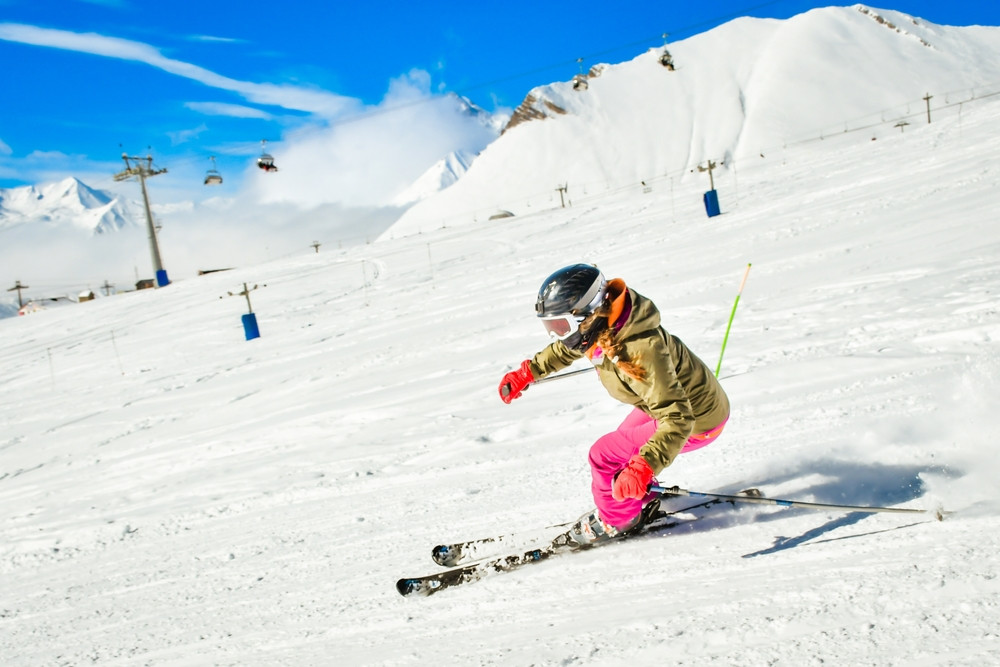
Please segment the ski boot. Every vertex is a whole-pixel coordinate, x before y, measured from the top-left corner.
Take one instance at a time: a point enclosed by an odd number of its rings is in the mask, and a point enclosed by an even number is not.
[[[660,496],[656,495],[648,502],[643,506],[641,511],[636,520],[628,527],[620,532],[624,536],[630,536],[642,532],[650,522],[655,520],[660,510]]]
[[[571,540],[581,547],[589,547],[605,543],[614,539],[620,534],[619,530],[600,519],[597,508],[595,508],[578,519],[569,530],[568,534]]]
[[[626,525],[620,528],[616,528],[604,522],[600,517],[597,509],[592,510],[579,518],[569,530],[569,537],[580,546],[595,546],[617,538],[631,535],[641,532],[647,523],[657,516],[660,507],[659,497],[655,497],[642,508],[641,512]]]

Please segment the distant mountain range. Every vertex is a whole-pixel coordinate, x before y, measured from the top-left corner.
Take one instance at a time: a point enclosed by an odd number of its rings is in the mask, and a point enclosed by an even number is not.
[[[91,235],[106,234],[127,227],[142,225],[145,213],[141,204],[120,198],[108,192],[92,188],[76,178],[71,177],[55,183],[6,189],[0,189],[0,229],[24,225],[59,229],[74,228]]]

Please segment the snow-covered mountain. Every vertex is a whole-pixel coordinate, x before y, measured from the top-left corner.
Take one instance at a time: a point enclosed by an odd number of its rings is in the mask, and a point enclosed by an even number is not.
[[[0,229],[24,225],[45,226],[57,232],[67,228],[74,228],[95,235],[105,234],[127,227],[140,225],[144,219],[141,205],[108,192],[92,188],[76,178],[70,177],[61,181],[42,185],[0,189]]]
[[[820,8],[785,20],[741,18],[669,46],[674,69],[661,65],[662,49],[653,49],[624,64],[592,66],[586,88],[565,81],[535,88],[516,111],[502,136],[486,148],[458,183],[410,208],[383,237],[392,237],[479,220],[499,209],[521,213],[560,204],[559,187],[572,200],[621,187],[634,187],[659,179],[704,178],[694,170],[711,160],[728,173],[780,152],[790,144],[872,126],[892,129],[897,121],[919,122],[925,112],[923,96],[932,93],[931,108],[947,105],[986,86],[1000,87],[1000,27],[942,27],[899,12],[857,6]]]
[[[449,187],[459,180],[467,172],[476,156],[466,151],[455,151],[436,163],[411,185],[393,199],[391,203],[395,206],[403,207],[425,199]]]
[[[452,101],[464,116],[474,119],[481,125],[489,130],[499,136],[510,122],[510,114],[506,113],[502,111],[492,112],[487,111],[464,96],[453,93],[449,93],[445,96]]]

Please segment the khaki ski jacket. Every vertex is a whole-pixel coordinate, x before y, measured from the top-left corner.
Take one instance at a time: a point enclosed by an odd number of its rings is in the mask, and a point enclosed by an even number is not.
[[[639,452],[657,474],[672,463],[691,435],[710,431],[728,418],[730,408],[727,396],[712,372],[680,339],[667,333],[660,325],[660,315],[653,302],[618,281],[614,280],[627,292],[626,307],[632,306],[626,320],[616,334],[619,347],[618,359],[624,358],[641,367],[646,373],[641,380],[628,375],[596,346],[584,353],[569,349],[560,341],[555,341],[532,358],[530,367],[536,380],[559,371],[587,355],[595,365],[600,380],[611,396],[620,401],[640,408],[658,422],[657,430]]]

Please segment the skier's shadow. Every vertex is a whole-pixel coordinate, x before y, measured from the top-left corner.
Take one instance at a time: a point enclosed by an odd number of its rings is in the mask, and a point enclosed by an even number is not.
[[[957,478],[962,473],[929,466],[863,464],[847,461],[822,460],[817,462],[804,462],[801,467],[772,477],[761,482],[766,497],[768,488],[808,476],[820,476],[824,479],[795,492],[796,496],[810,496],[809,502],[861,506],[889,507],[903,504],[923,496],[926,489],[919,473],[931,472]],[[797,536],[777,536],[771,547],[742,556],[748,558],[772,554],[800,546],[834,530],[855,524],[873,515],[867,512],[847,512]],[[756,514],[753,523],[776,521],[816,513],[815,510],[789,508],[782,511]],[[739,519],[731,516],[728,526],[743,522]],[[909,522],[890,530],[916,525]],[[720,527],[719,523],[713,521],[714,527]],[[790,501],[797,498],[784,497]],[[880,529],[872,532],[884,532]]]

